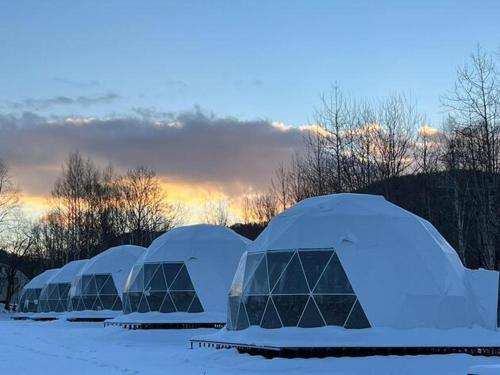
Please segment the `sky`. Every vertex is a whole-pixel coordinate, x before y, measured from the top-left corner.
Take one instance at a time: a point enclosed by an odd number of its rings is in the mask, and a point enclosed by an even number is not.
[[[55,0],[46,2],[17,0],[0,4],[0,158],[8,163],[32,210],[39,213],[68,152],[78,150],[103,164],[111,163],[123,170],[142,164],[156,168],[174,200],[190,201],[194,207],[207,197],[217,196],[236,200],[245,193],[265,190],[275,167],[300,147],[305,125],[311,124],[322,93],[336,83],[354,97],[377,100],[396,92],[403,92],[414,97],[431,125],[438,126],[444,116],[439,98],[453,87],[457,67],[463,63],[479,42],[486,51],[496,52],[500,45],[500,1],[389,1],[293,1],[162,1],[92,0],[73,2]]]

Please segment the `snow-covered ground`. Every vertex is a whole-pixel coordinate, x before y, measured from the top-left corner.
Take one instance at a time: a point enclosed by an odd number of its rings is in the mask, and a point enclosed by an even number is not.
[[[279,359],[267,360],[261,357],[237,354],[236,350],[190,349],[189,338],[196,335],[208,334],[216,331],[211,329],[189,330],[167,330],[131,331],[114,327],[103,328],[101,323],[70,323],[62,321],[45,322],[11,321],[4,315],[0,319],[0,369],[2,373],[23,374],[34,374],[47,373],[52,375],[67,374],[212,374],[270,374],[287,373],[287,375],[302,374],[429,374],[450,375],[465,374],[470,366],[478,364],[491,364],[500,363],[500,358],[475,357],[464,355],[401,357],[336,358],[322,359]]]

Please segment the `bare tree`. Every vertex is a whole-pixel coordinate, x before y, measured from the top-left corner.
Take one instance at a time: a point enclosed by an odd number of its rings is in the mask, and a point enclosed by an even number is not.
[[[207,200],[204,206],[203,219],[204,223],[209,224],[225,226],[228,226],[230,219],[229,207],[229,203],[227,199],[219,199],[215,200]]]
[[[12,216],[15,212],[19,206],[19,200],[20,198],[19,191],[14,184],[8,168],[6,164],[0,159],[0,233],[4,230],[12,219]]]

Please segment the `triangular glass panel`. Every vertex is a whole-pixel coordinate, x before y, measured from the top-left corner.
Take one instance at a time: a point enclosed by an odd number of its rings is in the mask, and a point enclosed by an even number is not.
[[[334,251],[299,251],[300,259],[308,282],[309,288],[312,291],[326,266]]]
[[[325,326],[325,323],[312,297],[310,297],[305,308],[302,316],[300,319],[298,326],[304,328],[309,328]]]
[[[95,277],[94,277],[98,293],[100,293],[99,292],[106,281],[108,279],[110,275],[106,274],[98,274],[100,275],[95,275]]]
[[[185,265],[182,266],[184,267],[182,267],[170,288],[170,290],[181,291],[192,291],[195,289],[194,288],[189,275],[187,269]]]
[[[145,296],[143,295],[140,300],[138,308],[138,312],[142,313],[149,312],[150,310]]]
[[[246,313],[245,308],[243,304],[240,304],[238,315],[237,324],[237,330],[240,330],[248,328],[249,326],[248,318]]]
[[[286,252],[267,252],[267,260],[269,281],[271,290],[272,290],[289,262],[291,258],[294,253],[290,251]]]
[[[94,276],[93,278],[92,276],[88,284],[86,295],[97,295],[98,293],[97,285],[96,284]]]
[[[278,281],[275,286],[272,292],[274,294],[292,294],[309,293],[308,286],[297,254],[294,254],[288,265]]]
[[[68,283],[60,283],[62,284],[58,284],[59,298],[62,299],[66,298],[70,288],[70,284]]]
[[[350,283],[337,255],[338,254],[334,254],[331,259],[316,286],[313,293],[321,294],[325,294],[346,293],[344,294],[354,293]]]
[[[56,284],[48,284],[47,289],[48,287],[48,299],[57,299],[59,298],[59,294],[58,285]]]
[[[314,295],[314,298],[327,325],[343,326],[356,299],[356,295]]]
[[[160,312],[165,313],[176,312],[175,307],[169,294],[168,292],[165,296],[164,300],[159,310]]]
[[[100,311],[105,309],[99,297],[96,297],[95,300],[94,305],[93,303],[92,310]]]
[[[228,306],[228,324],[230,329],[236,329],[237,318],[238,310],[240,303],[240,297],[238,296],[231,296],[229,297]]]
[[[144,271],[142,267],[141,267],[136,276],[134,281],[133,281],[131,287],[130,285],[129,291],[138,292],[140,292],[144,290]]]
[[[101,286],[101,288],[99,292],[101,295],[116,295],[117,291],[114,283],[112,275],[109,275]]]
[[[102,295],[99,297],[102,304],[102,308],[106,310],[111,310],[115,302],[117,296],[115,295]]]
[[[299,320],[303,312],[308,299],[307,295],[276,295],[272,297],[275,306],[281,319],[283,326],[297,326]]]
[[[248,285],[246,290],[246,294],[269,294],[269,286],[267,270],[267,265],[266,258],[267,257],[263,256],[260,262],[255,271],[249,280]]]
[[[149,296],[146,296],[150,311],[159,311],[164,299],[167,292],[163,291],[165,292],[151,292]],[[161,269],[160,267],[160,271],[161,273]]]
[[[345,328],[353,329],[357,329],[370,328],[371,326],[362,307],[359,302],[359,300],[357,300],[352,310],[346,323],[345,324]]]
[[[195,296],[189,307],[188,312],[191,313],[200,313],[204,311],[204,310],[200,301],[197,295],[195,295]]]
[[[188,291],[186,292],[170,292],[170,295],[175,305],[178,312],[187,312],[190,305],[194,297],[195,293],[196,292],[192,292]]]
[[[275,328],[281,328],[282,326],[280,319],[272,301],[272,299],[270,298],[267,305],[262,319],[261,326],[262,328],[266,328],[270,329]]]
[[[250,325],[260,325],[269,297],[267,296],[248,296],[246,298],[245,305]]]
[[[115,300],[115,302],[112,307],[111,310],[115,311],[119,311],[123,310],[122,302],[120,297],[118,295]]]
[[[167,285],[163,271],[163,267],[159,266],[150,281],[147,285],[146,289],[149,289],[148,288],[153,291],[164,291],[168,290]]]
[[[57,304],[56,309],[55,311],[57,312],[61,312],[65,311],[65,306],[61,300],[59,300]]]
[[[91,281],[92,277],[91,275],[83,275],[81,281],[82,279],[82,289],[81,293],[82,295],[87,294],[88,289],[90,281]]]
[[[162,266],[165,277],[166,283],[167,281],[167,286],[170,286],[177,275],[179,271],[183,265],[183,263],[163,263]]]
[[[160,265],[156,263],[157,264],[150,264],[146,263],[145,265],[144,263],[144,283],[145,287],[148,285],[156,272]]]
[[[138,308],[140,300],[142,294],[138,292],[129,292],[128,295],[128,299],[129,297],[131,311],[134,312],[138,311]]]

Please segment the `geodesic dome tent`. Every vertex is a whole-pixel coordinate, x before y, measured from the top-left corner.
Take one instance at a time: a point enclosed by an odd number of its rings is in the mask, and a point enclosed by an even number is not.
[[[206,321],[223,323],[226,319],[227,292],[240,258],[250,241],[228,228],[214,225],[191,225],[173,229],[159,237],[151,244],[146,253],[137,263],[131,271],[124,293],[124,313],[181,313],[179,314],[156,314],[156,320],[194,322]],[[142,314],[137,320],[147,321],[149,319]],[[123,320],[130,319],[130,315],[117,318]]]
[[[497,324],[498,272],[482,270],[474,271],[464,268],[455,251],[429,222],[387,201],[383,197],[358,194],[336,194],[303,200],[274,218],[243,256],[240,262],[229,293],[228,331],[244,330],[250,326],[259,326],[263,328],[337,326],[347,328],[389,327],[394,328],[447,328],[479,326],[495,330]]]
[[[55,275],[59,270],[58,268],[56,269],[50,269],[35,277],[28,283],[24,287],[20,295],[17,312],[22,313],[36,313],[38,309],[39,302],[40,296],[42,290],[47,284]]]
[[[76,313],[68,315],[72,317],[79,316],[78,312],[89,311],[122,311],[122,295],[126,280],[130,270],[137,260],[144,254],[145,248],[139,246],[127,245],[123,245],[110,248],[88,260],[86,264],[74,278],[70,288],[68,310]]]
[[[62,312],[67,311],[68,307],[68,297],[72,281],[85,265],[88,260],[78,260],[67,263],[66,265],[59,269],[42,290],[40,294],[37,312],[39,313]]]

